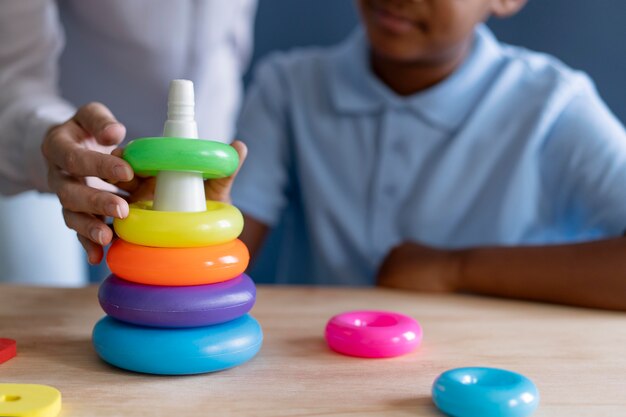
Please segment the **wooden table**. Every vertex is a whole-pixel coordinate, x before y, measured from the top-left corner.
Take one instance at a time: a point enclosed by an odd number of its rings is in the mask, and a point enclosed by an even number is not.
[[[116,369],[99,360],[91,346],[90,337],[92,326],[102,314],[97,301],[95,287],[79,289],[54,289],[0,285],[0,337],[15,338],[18,343],[18,356],[0,366],[0,382],[49,384],[63,393],[63,416],[321,416],[441,416],[432,404],[430,396],[431,383],[445,369],[462,366],[496,366],[518,371],[533,379],[539,388],[542,400],[537,416],[626,417],[626,314],[454,295],[436,296],[377,289],[340,289],[297,287],[260,287],[253,314],[262,324],[265,334],[264,347],[256,358],[240,367],[214,374],[180,377],[165,377],[137,374]],[[346,357],[329,351],[322,337],[325,323],[332,314],[359,308],[396,310],[415,317],[423,324],[425,335],[423,345],[417,352],[400,358],[371,360]]]

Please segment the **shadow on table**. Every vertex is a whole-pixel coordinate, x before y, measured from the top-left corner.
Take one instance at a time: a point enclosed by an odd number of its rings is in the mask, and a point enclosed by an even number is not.
[[[61,366],[67,368],[72,369],[78,374],[88,373],[94,375],[119,377],[120,376],[131,377],[135,376],[144,377],[159,377],[156,376],[131,372],[112,366],[100,359],[93,347],[90,337],[73,338],[65,337],[61,340],[52,336],[41,336],[35,341],[24,341],[20,346],[20,356],[26,360],[34,360],[44,363],[55,363],[51,368],[57,369]],[[71,378],[71,372],[65,371],[64,374]]]
[[[96,378],[100,381],[123,379],[127,381],[135,379],[144,381],[149,380],[167,379],[200,378],[208,373],[185,375],[158,375],[138,372],[122,369],[107,363],[99,357],[94,348],[90,338],[80,338],[70,339],[66,338],[61,341],[57,340],[41,340],[35,345],[27,345],[23,351],[23,356],[29,355],[33,358],[37,355],[37,361],[54,363],[54,368],[61,366],[72,369],[78,374],[88,373],[92,377]],[[231,368],[215,372],[210,374],[220,374],[224,372],[233,372]],[[66,371],[65,375],[71,378],[71,374]]]
[[[322,337],[308,336],[310,337],[301,337],[283,340],[281,349],[281,354],[289,356],[289,357],[304,358],[318,357],[326,355],[331,356],[335,354],[328,346]]]
[[[412,411],[414,414],[416,410],[426,411],[430,413],[428,414],[434,416],[445,416],[434,405],[430,396],[418,396],[420,397],[408,398],[403,398],[395,400],[390,401],[388,405],[396,409],[404,409]]]

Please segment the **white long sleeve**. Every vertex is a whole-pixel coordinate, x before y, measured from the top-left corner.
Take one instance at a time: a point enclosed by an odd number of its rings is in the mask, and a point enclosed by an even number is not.
[[[51,125],[62,122],[72,115],[76,108],[91,101],[103,102],[127,128],[127,139],[159,134],[166,113],[167,87],[172,78],[190,78],[196,86],[196,104],[199,131],[201,138],[228,141],[232,138],[234,123],[242,95],[242,76],[250,56],[252,31],[256,0],[66,0],[58,3],[53,0],[15,0],[0,2],[0,194],[13,194],[30,189],[47,190],[47,167],[39,150],[44,135]]]
[[[74,108],[60,97],[57,85],[58,73],[58,57],[63,45],[63,33],[58,18],[56,2],[45,0],[0,1],[0,77],[0,194],[14,194],[33,188],[42,191],[48,191],[46,176],[47,166],[39,149],[45,133],[52,125],[62,122],[73,114]]]

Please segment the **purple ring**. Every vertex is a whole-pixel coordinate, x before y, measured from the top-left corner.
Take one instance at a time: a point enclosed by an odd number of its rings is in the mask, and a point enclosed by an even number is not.
[[[139,284],[123,280],[112,273],[100,286],[98,297],[101,307],[109,316],[125,322],[152,327],[166,327],[173,328],[206,326],[231,321],[247,313],[253,307],[256,297],[255,283],[245,273],[235,278],[219,283],[195,286],[158,286]]]

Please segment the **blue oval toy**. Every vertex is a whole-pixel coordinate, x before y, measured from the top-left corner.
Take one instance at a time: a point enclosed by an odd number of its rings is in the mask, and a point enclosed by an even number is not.
[[[101,319],[94,328],[92,338],[93,345],[101,358],[112,365],[136,372],[165,375],[177,375],[194,374],[218,371],[239,365],[253,358],[261,348],[263,337],[261,327],[255,319],[247,314],[239,318],[225,323],[210,326],[176,329],[155,328],[139,326],[122,322],[107,316]]]
[[[534,383],[526,377],[517,373],[502,369],[478,367],[468,367],[449,370],[441,374],[435,381],[432,388],[432,397],[435,404],[440,410],[448,415],[456,417],[526,417],[531,415],[539,405],[539,393]]]

